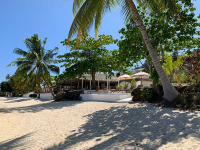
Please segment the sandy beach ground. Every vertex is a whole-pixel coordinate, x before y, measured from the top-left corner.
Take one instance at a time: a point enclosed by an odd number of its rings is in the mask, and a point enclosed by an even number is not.
[[[58,102],[46,101],[22,98],[0,98],[0,150],[7,150],[13,149],[20,150],[50,150],[48,149],[57,150],[84,150],[88,149],[93,150],[126,150],[130,149],[141,150],[153,150],[157,149],[162,150],[200,150],[200,112],[185,112],[171,109],[155,107],[153,104],[137,103],[132,104],[126,103],[89,102],[70,101],[68,102]]]

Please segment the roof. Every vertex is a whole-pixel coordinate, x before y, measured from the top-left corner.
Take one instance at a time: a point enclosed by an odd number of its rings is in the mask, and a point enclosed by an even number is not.
[[[105,81],[103,80],[107,81],[107,78],[106,74],[102,73],[103,72],[99,72],[95,74],[95,80],[98,80]],[[83,77],[84,79],[91,80],[92,78],[91,74],[84,74]],[[108,78],[109,81],[115,80],[114,81],[118,80],[116,76],[116,75],[115,73],[112,77],[111,75],[111,78]]]

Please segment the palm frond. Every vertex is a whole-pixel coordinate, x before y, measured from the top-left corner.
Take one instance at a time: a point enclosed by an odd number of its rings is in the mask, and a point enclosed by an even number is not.
[[[25,57],[26,57],[27,53],[27,52],[19,48],[15,48],[13,52],[16,54],[21,55]]]
[[[74,0],[73,5],[73,17],[75,17],[79,9],[85,0]]]
[[[100,26],[103,14],[115,7],[119,4],[119,0],[85,0],[85,1],[80,8],[75,17],[72,24],[68,35],[68,39],[69,39],[80,31],[84,35],[86,35],[91,28],[95,21],[95,33],[97,34]]]
[[[48,69],[52,72],[58,74],[59,74],[60,71],[59,67],[58,67],[54,65],[47,64]]]
[[[57,56],[57,49],[59,48],[56,48],[52,50],[48,50],[44,56],[43,59],[44,61],[48,61],[49,63],[53,61],[53,58],[56,54]]]
[[[76,34],[81,35],[81,34],[86,35],[92,27],[95,22],[95,35],[97,38],[98,31],[101,25],[102,19],[104,14],[109,10],[116,7],[117,5],[121,4],[122,8],[122,12],[124,19],[126,23],[133,19],[134,16],[127,1],[128,0],[74,0],[73,7],[73,13],[75,16],[68,35],[68,40]],[[148,8],[150,10],[157,10],[157,12],[161,12],[167,10],[172,13],[178,13],[180,17],[180,12],[177,7],[176,2],[176,0],[137,0],[137,4],[138,3],[140,7]]]

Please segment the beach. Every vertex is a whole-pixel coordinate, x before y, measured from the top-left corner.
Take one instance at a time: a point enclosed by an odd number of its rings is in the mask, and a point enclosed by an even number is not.
[[[71,101],[53,102],[53,100],[48,101],[42,100],[38,100],[27,98],[0,98],[0,150],[6,150],[10,149],[19,150],[23,149],[32,150],[46,150],[44,149],[61,150],[67,149],[74,150],[84,150],[88,149],[93,150],[123,150],[127,149],[146,150],[153,150],[157,149],[162,150],[199,150],[200,140],[200,112],[196,111],[192,112],[184,111],[180,111],[176,109],[155,107],[155,104],[141,103],[113,103],[103,102]]]

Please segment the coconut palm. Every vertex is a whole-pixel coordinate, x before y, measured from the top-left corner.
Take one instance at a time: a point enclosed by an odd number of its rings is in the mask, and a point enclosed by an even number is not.
[[[160,63],[155,50],[154,50],[150,41],[147,34],[146,29],[141,18],[139,14],[136,6],[133,0],[74,0],[73,7],[73,11],[74,19],[69,32],[68,39],[69,39],[76,34],[77,34],[78,37],[82,37],[79,35],[86,34],[92,27],[94,23],[95,29],[95,36],[97,36],[101,23],[103,17],[106,12],[111,10],[117,6],[117,5],[121,5],[122,6],[122,10],[125,20],[125,21],[129,21],[131,19],[135,19],[140,29],[142,36],[150,55],[152,59],[152,61],[158,73],[163,86],[164,92],[164,98],[169,101],[172,102],[179,94],[175,88],[172,85],[168,79]],[[137,0],[139,7],[145,6],[146,7],[153,10],[158,9],[162,11],[168,9],[169,12],[174,12],[177,10],[176,7],[174,0]]]
[[[18,58],[17,59],[17,60],[8,65],[17,65],[17,69],[15,74],[18,76],[23,75],[27,76],[26,80],[23,81],[23,84],[21,83],[24,89],[29,83],[29,82],[33,82],[33,89],[38,92],[40,92],[39,91],[41,87],[41,82],[42,84],[43,80],[48,87],[49,88],[52,95],[54,98],[54,95],[52,89],[52,85],[51,81],[50,72],[53,72],[57,74],[59,73],[59,67],[53,65],[54,61],[53,57],[57,54],[57,47],[51,50],[45,50],[44,46],[45,46],[47,39],[46,37],[42,42],[39,38],[37,34],[33,34],[35,35],[30,37],[23,41],[28,49],[28,51],[23,50],[19,48],[14,49],[14,53],[23,56]]]
[[[165,56],[165,63],[163,63],[163,68],[166,74],[169,76],[170,82],[175,81],[178,83],[180,83],[181,81],[183,82],[185,78],[186,80],[186,75],[184,75],[184,72],[186,72],[184,68],[183,70],[183,63],[184,59],[186,56],[187,55],[178,56],[176,60],[177,61],[173,61],[173,56],[170,54],[166,53]]]

